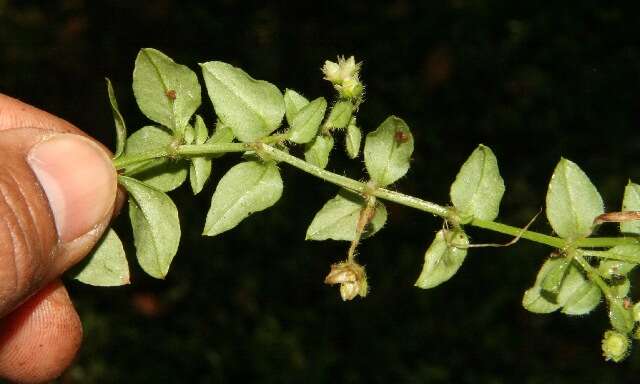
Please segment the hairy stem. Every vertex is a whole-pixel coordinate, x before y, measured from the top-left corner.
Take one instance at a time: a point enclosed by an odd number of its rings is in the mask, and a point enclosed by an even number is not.
[[[123,156],[113,161],[114,167],[118,170],[122,170],[131,165],[148,161],[154,159],[166,157],[172,158],[205,156],[233,152],[255,151],[259,154],[280,162],[285,163],[323,180],[360,194],[372,196],[412,208],[454,221],[458,221],[457,213],[453,209],[395,191],[374,187],[367,183],[325,170],[267,144],[263,142],[255,143],[220,143],[193,145],[181,145],[175,148],[156,149],[143,153],[130,156]],[[525,239],[557,248],[565,248],[569,246],[592,248],[600,248],[631,244],[639,244],[638,239],[631,237],[597,237],[581,239],[572,242],[561,238],[523,229],[493,221],[474,219],[469,224],[473,226],[512,236],[518,236]]]
[[[608,301],[611,302],[616,298],[612,291],[610,287],[598,273],[596,269],[587,262],[581,254],[575,254],[574,259],[583,269],[587,274],[588,278],[596,284],[601,290],[605,296]]]

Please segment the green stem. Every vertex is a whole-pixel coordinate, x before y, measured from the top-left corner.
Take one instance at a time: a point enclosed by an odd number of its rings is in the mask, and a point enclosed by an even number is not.
[[[299,158],[267,145],[260,145],[259,150],[275,160],[286,163],[314,176],[334,184],[361,194],[369,194],[379,198],[391,201],[442,217],[448,217],[452,214],[447,207],[441,206],[418,198],[382,188],[373,188],[366,183],[355,180],[326,170],[309,163]]]
[[[286,163],[316,177],[341,187],[360,194],[374,196],[378,198],[390,201],[444,218],[456,221],[457,215],[453,209],[398,192],[382,188],[378,188],[364,182],[359,181],[325,170],[289,154],[263,142],[255,143],[220,143],[193,145],[181,145],[174,149],[170,148],[156,149],[144,153],[128,156],[122,156],[112,162],[117,170],[121,170],[131,165],[162,157],[188,157],[209,156],[223,153],[236,152],[256,151],[276,161]],[[493,221],[474,219],[470,225],[500,233],[519,237],[556,248],[565,248],[570,245],[576,247],[601,248],[619,245],[640,244],[636,238],[624,237],[599,237],[580,239],[572,242],[564,239],[527,230]]]
[[[526,230],[523,231],[522,228],[515,227],[497,222],[478,219],[474,219],[470,224],[473,226],[513,236],[518,236],[525,239],[544,244],[557,248],[562,248],[566,246],[566,241],[560,238]]]
[[[161,148],[138,154],[125,156],[121,156],[113,160],[113,164],[116,170],[121,170],[128,166],[138,163],[158,158],[167,157],[169,156],[169,151],[165,148]]]
[[[134,155],[122,156],[112,161],[116,170],[121,170],[131,165],[158,158],[179,156],[190,157],[204,156],[232,152],[244,152],[252,148],[252,144],[240,143],[217,143],[213,144],[187,145],[178,146],[174,151],[169,148],[156,149]]]
[[[590,280],[594,282],[601,290],[609,302],[615,300],[615,296],[612,291],[610,287],[598,273],[584,258],[582,254],[575,254],[574,259],[583,269],[587,274]]]

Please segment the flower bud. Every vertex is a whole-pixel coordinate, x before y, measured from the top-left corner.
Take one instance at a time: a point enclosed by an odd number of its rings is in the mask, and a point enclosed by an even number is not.
[[[325,284],[333,285],[336,284],[340,284],[340,293],[343,300],[351,300],[359,295],[365,297],[368,292],[368,285],[364,268],[355,262],[347,261],[333,264],[329,273],[325,279]]]
[[[623,334],[613,330],[605,331],[604,337],[602,341],[602,345],[603,355],[607,361],[612,360],[615,362],[620,362],[627,356],[630,344],[627,336]]]
[[[364,89],[363,85],[360,82],[358,76],[357,76],[347,78],[343,81],[341,85],[335,85],[336,90],[338,91],[343,98],[354,99],[360,97]]]

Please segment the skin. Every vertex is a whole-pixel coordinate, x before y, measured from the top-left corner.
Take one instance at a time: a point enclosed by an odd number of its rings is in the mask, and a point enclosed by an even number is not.
[[[73,152],[82,155],[84,147],[90,155],[92,151],[104,151],[105,162],[110,159],[111,153],[76,127],[66,121],[0,93],[0,376],[15,382],[43,382],[59,376],[71,363],[79,348],[82,337],[82,325],[67,292],[59,279],[62,274],[89,253],[122,203],[123,193],[118,190],[115,170],[106,170],[98,187],[98,198],[105,200],[90,227],[85,229],[87,222],[82,221],[82,213],[92,207],[86,198],[69,199],[64,206],[66,216],[53,214],[47,196],[29,162],[31,150],[44,141],[57,138],[60,133],[79,135],[71,138],[78,144]],[[69,174],[70,182],[94,182],[83,176]],[[63,219],[68,220],[64,232],[55,226]]]

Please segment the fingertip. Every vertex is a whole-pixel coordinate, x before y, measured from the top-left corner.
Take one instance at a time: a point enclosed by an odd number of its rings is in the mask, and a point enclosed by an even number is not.
[[[73,360],[80,346],[82,335],[82,325],[65,288],[60,281],[56,280],[39,292],[8,316],[3,319],[0,324],[0,376],[13,382],[24,383],[35,383],[48,381],[60,376]]]

